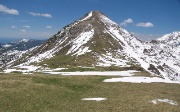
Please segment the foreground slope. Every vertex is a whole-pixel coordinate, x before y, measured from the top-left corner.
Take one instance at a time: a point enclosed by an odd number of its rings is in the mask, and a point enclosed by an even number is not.
[[[155,112],[180,112],[180,99],[179,94],[180,88],[180,84],[151,83],[109,83],[101,82],[105,79],[111,77],[97,76],[69,76],[53,75],[37,74],[31,75],[13,74],[9,75],[5,74],[0,74],[0,85],[1,83],[0,92],[0,96],[1,100],[0,105],[0,111],[4,112],[8,110],[10,112],[34,111],[47,112],[51,111],[56,112],[86,112],[84,111],[93,112]],[[107,98],[103,101],[90,101],[82,100],[86,98]],[[161,102],[165,100],[167,102]]]

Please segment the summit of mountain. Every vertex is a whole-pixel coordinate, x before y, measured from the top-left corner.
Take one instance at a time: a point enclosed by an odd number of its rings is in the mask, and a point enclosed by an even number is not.
[[[160,38],[159,38],[156,40],[162,42],[160,43],[165,43],[172,46],[176,47],[180,46],[180,31],[175,31],[177,32],[173,32],[169,34],[167,34],[165,35]]]
[[[46,41],[46,42],[30,52],[31,56],[29,60],[32,60],[29,62],[40,62],[44,59],[48,59],[52,60],[56,58],[61,58],[60,60],[64,58],[65,57],[67,57],[66,60],[61,61],[57,62],[49,61],[51,66],[55,64],[53,63],[60,63],[57,65],[61,66],[64,66],[68,64],[78,66],[115,66],[126,67],[135,66],[135,65],[139,66],[138,62],[133,58],[130,58],[126,52],[123,50],[129,50],[129,52],[131,52],[130,50],[132,50],[130,46],[132,46],[130,42],[127,42],[131,40],[135,41],[140,42],[128,32],[124,29],[121,28],[121,27],[99,11],[91,11],[91,12],[87,14],[80,19],[68,25],[61,29],[58,33],[54,35]]]

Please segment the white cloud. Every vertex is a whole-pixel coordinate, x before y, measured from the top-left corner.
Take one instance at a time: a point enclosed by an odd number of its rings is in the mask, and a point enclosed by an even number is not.
[[[51,26],[46,26],[46,28],[51,29],[53,27]]]
[[[21,27],[27,28],[30,28],[32,26],[25,25]]]
[[[126,19],[128,20],[124,20],[124,22],[123,22],[119,25],[126,26],[127,26],[127,23],[133,23],[133,20],[130,18]]]
[[[154,25],[150,22],[143,23],[141,22],[142,23],[137,23],[136,26],[141,27],[146,27],[146,28],[150,27],[154,27]]]
[[[9,14],[15,15],[19,15],[19,12],[17,10],[13,9],[11,9],[1,4],[0,5],[0,12],[3,12]]]
[[[11,28],[16,28],[16,26],[11,26]]]
[[[30,15],[35,16],[40,16],[45,17],[52,18],[52,15],[47,13],[40,13],[28,12]]]
[[[26,32],[28,30],[19,30],[22,32]]]
[[[129,18],[126,20],[124,20],[124,22],[129,23],[133,23],[133,20]]]
[[[119,25],[123,26],[127,26],[127,23],[125,22],[123,22]]]
[[[51,18],[52,16],[53,15],[49,14],[45,13],[47,14],[42,14],[43,17],[47,17]]]

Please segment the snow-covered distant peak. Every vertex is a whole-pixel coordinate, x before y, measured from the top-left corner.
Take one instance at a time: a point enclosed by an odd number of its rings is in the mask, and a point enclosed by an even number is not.
[[[1,45],[4,47],[7,48],[13,46],[10,44]]]
[[[159,41],[165,41],[176,40],[180,41],[180,31],[176,31],[178,32],[173,32],[169,34],[167,34],[163,36],[162,37],[157,39]]]
[[[28,39],[23,39],[18,42],[28,42],[30,40]]]
[[[180,47],[180,31],[178,32],[173,32],[169,34],[167,34],[156,40],[159,41],[160,41],[160,42],[165,44],[168,45],[176,47]]]

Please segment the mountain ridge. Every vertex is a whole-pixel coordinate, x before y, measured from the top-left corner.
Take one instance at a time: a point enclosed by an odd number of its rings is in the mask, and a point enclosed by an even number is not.
[[[21,51],[29,49],[35,46],[37,46],[43,43],[45,41],[43,40],[29,39],[22,39],[18,41],[13,41],[5,44],[1,44],[1,46],[3,50],[3,52],[6,52],[10,50],[17,50]]]

